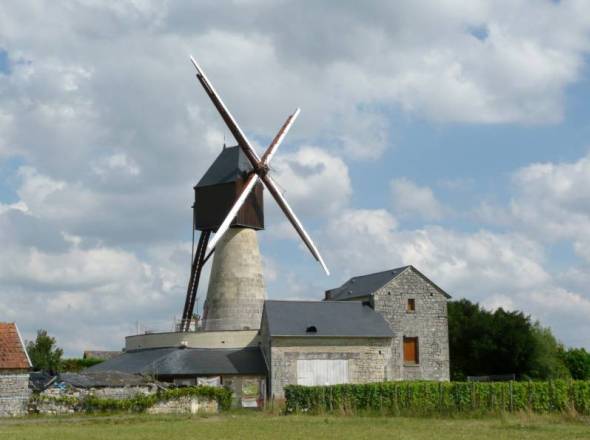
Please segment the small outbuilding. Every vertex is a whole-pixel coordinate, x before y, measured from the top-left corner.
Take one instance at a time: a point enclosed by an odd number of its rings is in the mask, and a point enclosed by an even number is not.
[[[31,392],[29,389],[29,375],[32,365],[16,323],[0,323],[0,416],[19,416],[27,414],[27,405]]]
[[[88,372],[99,372],[116,371],[153,377],[159,381],[173,383],[181,385],[197,385],[226,386],[233,391],[235,406],[260,406],[266,395],[266,370],[262,354],[257,347],[234,349],[210,349],[179,347],[166,347],[164,348],[152,348],[128,351],[106,362],[98,364],[86,370]]]
[[[266,301],[264,306],[261,330],[262,349],[269,373],[270,393],[276,397],[282,396],[284,387],[289,384],[312,385],[328,385],[344,383],[357,383],[385,381],[390,347],[393,334],[385,319],[371,308],[369,304],[360,302],[314,301]]]

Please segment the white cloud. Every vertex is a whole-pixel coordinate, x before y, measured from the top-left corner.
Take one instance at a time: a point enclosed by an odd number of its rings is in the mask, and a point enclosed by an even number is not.
[[[437,200],[430,187],[420,186],[406,178],[399,178],[391,181],[390,184],[395,212],[401,216],[409,216],[416,215],[427,220],[440,220],[445,214],[446,210],[441,203]]]
[[[137,164],[124,153],[117,153],[100,159],[93,167],[93,169],[96,174],[104,178],[112,174],[118,173],[131,176],[136,176],[140,174],[140,169]]]
[[[548,281],[540,248],[519,234],[461,233],[435,228],[413,231],[398,230],[396,218],[385,210],[351,210],[353,189],[346,161],[380,158],[391,145],[390,132],[395,131],[399,110],[428,120],[485,123],[551,123],[563,117],[563,91],[580,77],[588,47],[589,15],[585,2],[437,2],[324,3],[270,2],[199,3],[134,1],[126,3],[79,2],[52,4],[24,1],[0,4],[0,46],[8,52],[11,74],[0,76],[0,159],[17,157],[22,165],[15,188],[19,201],[0,205],[0,235],[6,256],[0,269],[0,315],[22,322],[29,338],[37,326],[51,326],[69,351],[93,347],[117,347],[136,319],[164,321],[181,307],[188,267],[192,186],[218,153],[226,129],[197,82],[186,54],[195,53],[247,134],[258,144],[265,145],[296,105],[304,110],[274,162],[276,177],[302,220],[312,219],[312,235],[329,218],[328,230],[317,238],[319,247],[343,273],[371,271],[412,261],[451,291],[466,294],[484,285],[478,296],[502,294],[511,286],[526,290]],[[547,200],[566,204],[570,217],[564,218],[552,206],[541,207],[552,223],[539,228],[557,237],[571,237],[586,226],[586,212],[572,194],[550,194]],[[440,218],[440,205],[425,187],[416,187],[422,198],[409,209],[433,219]],[[287,295],[300,298],[318,291],[314,280],[305,284],[281,268],[268,267],[298,287]],[[523,219],[540,216],[534,205],[517,200]],[[531,172],[523,186],[561,178]],[[582,238],[577,251],[584,254]]]
[[[307,146],[299,149],[295,153],[277,154],[271,164],[274,179],[284,191],[287,199],[296,209],[297,214],[319,217],[327,216],[346,206],[352,193],[352,188],[347,166],[342,159],[327,152],[320,148]]]
[[[553,243],[560,241],[570,241],[576,253],[590,263],[590,253],[586,250],[590,248],[590,154],[576,161],[557,163],[534,163],[517,170],[513,176],[514,195],[507,206],[494,206],[483,202],[477,210],[478,217],[486,222],[516,228],[526,235],[542,242]]]

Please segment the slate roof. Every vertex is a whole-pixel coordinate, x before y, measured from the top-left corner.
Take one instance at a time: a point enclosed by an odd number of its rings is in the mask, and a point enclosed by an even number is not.
[[[340,287],[326,291],[326,299],[338,301],[357,298],[370,295],[397,277],[410,268],[418,275],[437,289],[442,294],[447,298],[452,297],[424,275],[413,266],[409,265],[401,267],[371,274],[353,277],[346,282]]]
[[[347,337],[392,337],[393,334],[384,318],[370,307],[359,302],[319,301],[283,301],[267,300],[264,304],[264,316],[268,324],[268,330],[271,336]],[[307,331],[311,327],[315,327],[315,332]]]
[[[116,371],[134,374],[146,374],[158,376],[190,376],[228,374],[266,374],[266,367],[259,348],[233,349],[168,348],[157,348],[131,351],[119,356],[88,368],[85,372]]]
[[[78,388],[113,387],[138,386],[144,386],[155,382],[140,375],[120,372],[116,371],[86,371],[81,373],[60,373],[57,378],[57,382],[66,384]]]
[[[233,182],[237,179],[246,175],[252,171],[252,166],[240,147],[236,146],[233,147],[225,147],[197,184],[195,188]]]
[[[355,277],[350,279],[341,286],[337,288],[326,291],[326,298],[330,300],[339,300],[369,295],[379,289],[405,271],[410,265],[389,270]]]
[[[95,359],[106,360],[111,359],[122,354],[122,351],[114,351],[94,350],[87,350],[83,352],[83,359]]]
[[[25,347],[17,327],[15,323],[0,323],[0,370],[17,370],[28,369],[32,367]]]

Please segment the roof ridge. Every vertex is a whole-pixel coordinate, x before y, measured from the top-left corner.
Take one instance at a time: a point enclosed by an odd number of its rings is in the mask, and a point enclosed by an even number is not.
[[[289,303],[312,303],[323,304],[328,303],[341,304],[345,304],[362,303],[359,301],[354,301],[346,302],[335,300],[323,300],[319,299],[321,300],[265,300],[265,302]]]
[[[407,266],[402,266],[390,269],[387,269],[382,271],[374,272],[369,274],[353,276],[354,277],[349,278],[348,282],[349,281],[355,278],[369,277],[370,276],[387,273],[388,272],[392,272],[404,269],[404,270],[412,266],[410,265],[405,265]]]

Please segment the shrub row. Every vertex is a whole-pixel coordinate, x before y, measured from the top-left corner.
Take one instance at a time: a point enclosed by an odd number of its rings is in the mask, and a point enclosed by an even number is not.
[[[226,410],[230,408],[232,400],[232,393],[230,389],[219,387],[197,386],[195,387],[171,388],[172,389],[160,390],[154,394],[147,395],[139,394],[130,398],[124,399],[101,398],[91,395],[78,398],[69,396],[58,397],[46,396],[38,396],[37,400],[56,403],[70,406],[80,411],[84,411],[88,413],[101,412],[143,412],[158,402],[177,399],[182,397],[189,396],[205,397],[216,400],[221,410]]]
[[[542,413],[574,410],[581,414],[590,414],[590,381],[550,381],[544,382],[394,382],[307,387],[295,385],[290,385],[285,388],[286,408],[287,413],[294,412],[327,413],[334,412],[351,413],[376,412],[395,415],[406,414],[426,415],[435,414],[448,414],[474,412],[484,413],[495,412],[529,411]]]

